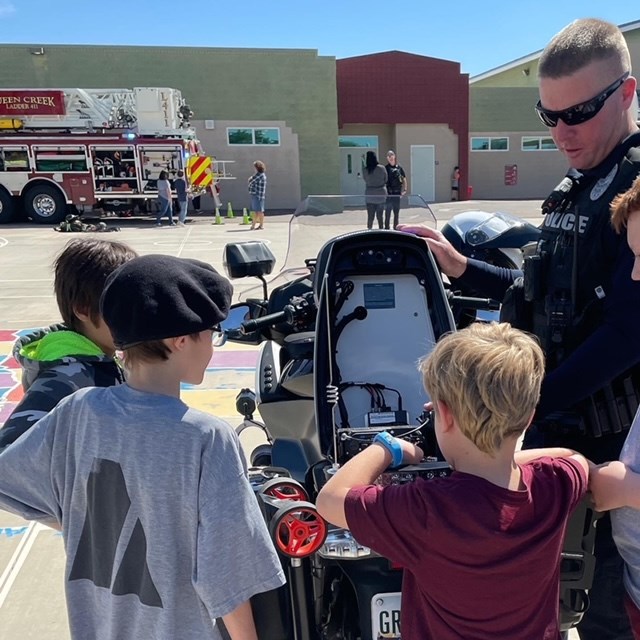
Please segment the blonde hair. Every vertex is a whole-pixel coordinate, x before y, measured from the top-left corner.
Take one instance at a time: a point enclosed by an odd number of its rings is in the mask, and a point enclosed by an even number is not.
[[[627,191],[616,196],[611,203],[610,207],[611,215],[611,223],[617,233],[621,233],[627,226],[630,215],[636,211],[640,211],[640,176],[636,177],[631,186]]]
[[[438,342],[431,354],[421,360],[420,365],[424,387],[434,403],[441,402],[448,406],[461,431],[479,450],[489,454],[496,452],[506,438],[521,435],[528,425],[539,399],[541,385],[544,374],[544,355],[536,340],[531,336],[504,323],[475,323],[464,329],[447,335]]]

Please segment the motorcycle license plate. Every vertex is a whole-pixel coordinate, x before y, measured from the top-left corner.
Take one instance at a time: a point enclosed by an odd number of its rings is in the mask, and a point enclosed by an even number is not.
[[[382,593],[374,595],[371,601],[372,631],[372,640],[401,640],[400,629],[400,615],[401,593],[397,592],[393,593]]]

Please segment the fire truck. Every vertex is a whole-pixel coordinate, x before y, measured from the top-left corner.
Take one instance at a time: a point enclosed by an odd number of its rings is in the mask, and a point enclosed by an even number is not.
[[[224,161],[216,161],[203,152],[190,121],[193,113],[177,89],[144,87],[131,89],[0,89],[0,223],[7,223],[23,215],[38,223],[57,224],[71,211],[82,214],[130,211],[136,208],[146,212],[146,203],[157,198],[157,181],[161,171],[166,171],[171,182],[182,169],[194,195],[202,194],[208,186],[214,189],[218,180],[227,177]]]

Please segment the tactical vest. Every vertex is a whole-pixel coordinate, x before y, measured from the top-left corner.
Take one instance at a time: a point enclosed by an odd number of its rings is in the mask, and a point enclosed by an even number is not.
[[[610,203],[616,195],[627,190],[640,172],[640,149],[631,146],[640,144],[640,135],[633,135],[625,142],[624,147],[616,149],[619,160],[598,175],[584,175],[569,171],[570,189],[565,187],[561,198],[548,198],[545,203],[552,203],[541,227],[542,233],[534,254],[525,258],[521,297],[512,295],[505,300],[508,307],[502,315],[518,327],[536,334],[545,353],[548,371],[552,371],[603,323],[605,301],[611,286],[619,243],[611,240],[613,232],[610,226]],[[640,366],[626,373],[569,411],[549,416],[545,419],[557,431],[559,422],[566,428],[570,421],[577,430],[593,436],[623,431],[629,428],[640,398]]]

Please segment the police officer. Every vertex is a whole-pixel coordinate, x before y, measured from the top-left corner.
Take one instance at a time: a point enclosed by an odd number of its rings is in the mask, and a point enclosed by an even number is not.
[[[387,197],[385,205],[384,218],[384,229],[395,229],[399,223],[399,215],[400,203],[402,196],[407,192],[407,181],[404,169],[397,163],[395,151],[389,150],[387,153],[387,163],[385,166],[387,173]],[[393,226],[390,228],[391,214],[393,210]]]
[[[461,255],[438,230],[400,225],[398,229],[424,236],[444,273],[495,299],[503,300],[503,316],[517,326],[536,333],[547,355],[547,371],[532,433],[549,446],[559,444],[578,450],[596,463],[617,458],[640,398],[640,342],[637,329],[640,324],[640,284],[628,278],[634,259],[624,234],[616,235],[609,222],[609,206],[615,195],[627,190],[640,170],[640,134],[636,124],[635,79],[631,74],[630,55],[621,31],[614,25],[597,19],[581,19],[570,24],[555,36],[542,53],[538,69],[540,99],[535,109],[572,168],[543,205],[542,235],[534,254],[525,261],[524,272],[497,268]],[[590,596],[591,604],[578,628],[582,640],[632,640],[629,624],[623,608],[622,565],[611,536],[609,519],[605,517],[598,523],[596,541],[596,572]]]

